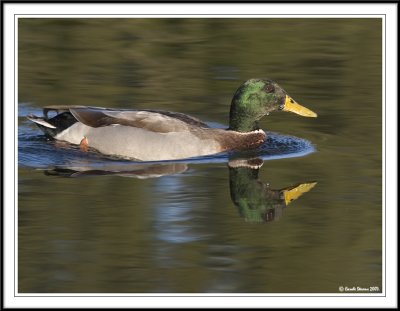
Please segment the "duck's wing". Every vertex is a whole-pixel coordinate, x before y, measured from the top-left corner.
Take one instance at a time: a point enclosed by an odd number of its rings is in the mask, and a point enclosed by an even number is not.
[[[201,127],[205,127],[208,128],[209,126],[207,124],[200,120],[196,118],[182,113],[165,111],[153,110],[143,110],[145,111],[157,113],[170,117],[171,117],[186,123],[190,125]]]
[[[122,110],[92,107],[78,106],[49,106],[44,108],[44,112],[46,115],[49,110],[56,110],[57,112],[68,111],[79,121],[84,124],[93,127],[101,127],[113,125],[121,125],[135,127],[145,129],[149,131],[161,133],[189,131],[193,126],[198,127],[208,127],[208,125],[193,117],[180,113],[152,110]]]

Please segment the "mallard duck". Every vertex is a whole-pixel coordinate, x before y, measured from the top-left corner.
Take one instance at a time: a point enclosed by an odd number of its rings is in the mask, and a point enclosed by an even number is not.
[[[264,116],[276,110],[289,111],[307,117],[317,117],[316,113],[298,104],[275,82],[267,79],[250,79],[241,85],[235,93],[231,103],[229,125],[229,129],[211,128],[205,123],[196,118],[181,113],[155,110],[136,110],[114,109],[84,106],[48,106],[43,109],[44,117],[29,115],[28,119],[36,123],[48,137],[79,145],[83,151],[93,148],[103,154],[144,161],[151,161],[170,160],[215,154],[231,150],[241,150],[259,147],[266,139],[266,133],[259,128],[258,121]],[[49,118],[48,111],[54,111],[58,113],[53,117]]]

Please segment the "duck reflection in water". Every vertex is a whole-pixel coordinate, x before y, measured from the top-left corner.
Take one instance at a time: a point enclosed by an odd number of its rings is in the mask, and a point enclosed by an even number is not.
[[[258,179],[259,170],[263,164],[263,160],[259,158],[252,158],[250,159],[231,159],[228,164],[230,192],[231,200],[238,209],[240,214],[246,221],[256,223],[273,221],[281,217],[283,209],[306,192],[310,191],[318,182],[307,182],[301,183],[278,190],[271,189],[268,183],[265,183]],[[46,175],[54,175],[66,177],[79,177],[105,175],[115,175],[142,179],[149,178],[155,178],[182,173],[186,171],[188,167],[187,163],[141,163],[104,165],[99,167],[81,166],[62,168],[57,168],[45,171]]]
[[[158,163],[134,163],[130,164],[124,163],[120,165],[118,164],[107,164],[95,167],[91,166],[83,166],[79,165],[77,166],[57,167],[53,169],[43,171],[47,175],[52,175],[67,177],[82,177],[89,176],[110,175],[114,175],[126,177],[131,177],[140,179],[155,178],[171,175],[178,174],[185,172],[188,168],[187,163],[170,163],[166,164]]]
[[[232,200],[238,209],[242,217],[249,222],[267,222],[279,219],[281,217],[283,209],[303,194],[313,188],[318,182],[310,182],[300,183],[292,186],[277,190],[271,189],[268,183],[264,183],[258,178],[259,170],[263,163],[263,160],[259,158],[251,159],[238,159],[229,161],[228,165],[229,169],[230,191]]]

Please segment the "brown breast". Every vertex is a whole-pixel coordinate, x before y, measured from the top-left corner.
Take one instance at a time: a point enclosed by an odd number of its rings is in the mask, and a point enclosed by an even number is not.
[[[219,130],[213,133],[216,140],[220,143],[221,147],[221,151],[236,150],[242,150],[253,149],[258,147],[263,144],[266,138],[266,134],[261,130],[246,133],[242,133],[234,131],[226,130]]]

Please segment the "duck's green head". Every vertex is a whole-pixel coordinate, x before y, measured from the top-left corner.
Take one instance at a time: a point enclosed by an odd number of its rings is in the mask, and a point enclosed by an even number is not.
[[[288,111],[307,117],[317,117],[317,114],[295,102],[277,83],[273,81],[265,79],[250,79],[241,85],[235,94],[232,100],[230,112],[230,120],[229,129],[234,131],[245,132],[253,131],[258,129],[258,120],[272,112],[277,110]]]

